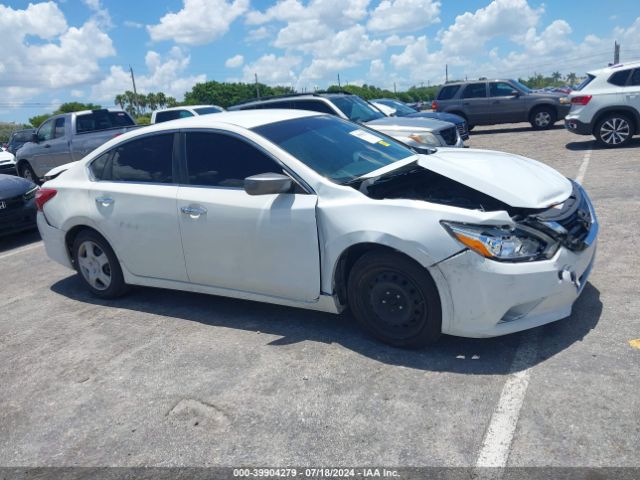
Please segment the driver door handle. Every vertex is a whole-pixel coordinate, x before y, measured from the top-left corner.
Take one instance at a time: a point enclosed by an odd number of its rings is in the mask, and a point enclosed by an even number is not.
[[[188,215],[192,218],[196,219],[203,215],[207,213],[207,209],[201,206],[184,206],[186,207],[181,207],[180,209],[183,214]]]

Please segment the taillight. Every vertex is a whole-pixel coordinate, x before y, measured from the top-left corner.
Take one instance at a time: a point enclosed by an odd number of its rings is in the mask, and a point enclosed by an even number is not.
[[[57,190],[50,188],[41,188],[36,191],[35,200],[36,207],[38,211],[42,211],[45,203],[51,199],[57,194]]]
[[[435,100],[433,100],[431,104],[431,108],[433,111],[437,111],[438,107],[437,101]]]
[[[578,96],[571,98],[571,102],[572,104],[581,105],[587,105],[591,99],[593,97],[590,95],[587,95],[583,96]]]

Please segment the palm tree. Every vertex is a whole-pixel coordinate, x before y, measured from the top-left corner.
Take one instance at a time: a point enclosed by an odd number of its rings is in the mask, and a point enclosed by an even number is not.
[[[164,93],[159,91],[156,95],[156,99],[157,105],[160,108],[164,108],[167,104],[167,99]]]
[[[147,95],[147,104],[150,109],[150,110],[155,111],[158,107],[157,95],[152,92]]]
[[[116,95],[114,100],[114,104],[119,106],[122,109],[124,109],[126,100],[125,96],[121,94],[117,94],[119,95]]]
[[[573,71],[566,76],[566,80],[568,84],[569,85],[573,86],[574,85],[577,83],[577,76]]]
[[[557,83],[558,82],[561,80],[562,76],[560,72],[556,71],[551,74],[551,79],[552,77],[553,82]]]

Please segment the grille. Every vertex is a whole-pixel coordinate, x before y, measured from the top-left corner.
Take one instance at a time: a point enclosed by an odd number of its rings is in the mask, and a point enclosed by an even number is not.
[[[564,202],[561,208],[551,208],[536,216],[537,223],[543,227],[546,233],[559,240],[560,243],[571,250],[578,251],[583,250],[587,246],[584,242],[588,236],[594,222],[586,195],[584,195],[581,189],[574,183],[572,195]]]
[[[457,130],[455,126],[454,126],[441,130],[440,133],[447,145],[455,145],[457,140]]]

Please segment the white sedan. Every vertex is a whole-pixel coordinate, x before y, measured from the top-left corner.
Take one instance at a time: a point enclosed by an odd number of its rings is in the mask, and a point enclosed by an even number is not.
[[[511,154],[468,149],[447,149],[421,156],[402,144],[365,127],[331,116],[302,111],[256,110],[187,118],[132,131],[108,142],[43,186],[37,194],[38,225],[50,258],[78,271],[86,287],[98,297],[115,298],[126,292],[129,284],[193,291],[338,313],[349,307],[360,324],[375,337],[395,346],[420,347],[435,341],[441,333],[473,337],[497,336],[533,327],[566,317],[584,286],[594,260],[598,224],[590,201],[582,187],[539,162]]]

